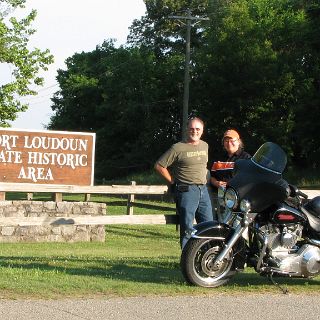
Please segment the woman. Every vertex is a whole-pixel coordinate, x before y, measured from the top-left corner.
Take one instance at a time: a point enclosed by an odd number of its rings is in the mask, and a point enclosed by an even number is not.
[[[229,129],[224,133],[222,141],[223,146],[227,153],[226,161],[215,161],[212,166],[210,174],[211,176],[210,181],[211,185],[210,196],[212,204],[214,218],[218,218],[219,221],[222,221],[222,217],[220,215],[220,206],[218,205],[217,194],[217,189],[221,186],[226,187],[227,183],[232,177],[232,173],[234,166],[234,162],[239,159],[247,159],[251,158],[250,154],[244,151],[243,143],[237,131],[233,129]]]
[[[212,185],[217,188],[221,186],[225,187],[227,183],[231,178],[234,165],[234,162],[239,159],[248,159],[251,157],[249,153],[245,152],[244,149],[243,143],[237,131],[233,129],[229,129],[224,133],[222,141],[223,146],[227,153],[227,157],[225,161],[215,161],[212,166],[211,171],[211,178],[210,180]]]

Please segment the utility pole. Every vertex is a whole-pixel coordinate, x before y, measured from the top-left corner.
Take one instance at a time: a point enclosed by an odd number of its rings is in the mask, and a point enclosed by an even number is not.
[[[188,109],[189,105],[189,92],[190,74],[189,70],[190,66],[190,50],[191,34],[190,36],[191,30],[191,22],[194,21],[198,22],[202,20],[209,20],[209,18],[205,18],[195,17],[191,16],[191,12],[189,8],[187,11],[187,16],[169,16],[169,18],[174,19],[178,19],[182,24],[186,25],[186,46],[185,61],[184,84],[183,108],[182,117],[182,140],[186,140],[187,136]],[[180,20],[186,20],[186,24],[183,22]]]

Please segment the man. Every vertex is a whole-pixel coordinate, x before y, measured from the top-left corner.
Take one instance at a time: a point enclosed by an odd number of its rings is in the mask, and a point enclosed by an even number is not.
[[[197,223],[213,220],[212,209],[207,187],[207,173],[208,151],[208,144],[200,139],[203,133],[204,125],[203,121],[199,118],[191,118],[188,123],[187,140],[176,143],[159,158],[155,165],[155,169],[169,184],[170,188],[174,187],[174,194],[180,221],[180,244],[182,249],[190,237],[193,230],[193,222],[195,218]]]

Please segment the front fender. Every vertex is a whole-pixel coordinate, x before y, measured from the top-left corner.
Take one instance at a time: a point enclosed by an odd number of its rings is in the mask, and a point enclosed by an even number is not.
[[[226,224],[213,221],[209,222],[205,222],[198,224],[194,226],[194,231],[192,234],[191,238],[196,239],[201,239],[218,240],[227,243],[230,238],[234,233],[234,229],[230,226]],[[243,269],[247,258],[245,242],[242,237],[233,245],[235,254],[234,257],[234,263],[235,269],[239,271]]]
[[[234,229],[230,226],[226,224],[217,222],[215,221],[208,221],[210,222],[205,222],[198,224],[194,226],[194,230],[192,233],[192,238],[204,238],[220,240],[224,240],[228,239],[231,233],[233,233]]]

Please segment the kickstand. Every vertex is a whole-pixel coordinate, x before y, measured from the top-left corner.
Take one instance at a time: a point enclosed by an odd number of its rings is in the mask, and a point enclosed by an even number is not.
[[[287,294],[289,292],[288,289],[283,287],[273,279],[273,273],[271,273],[268,275],[268,279],[276,286],[280,288],[283,294]]]

